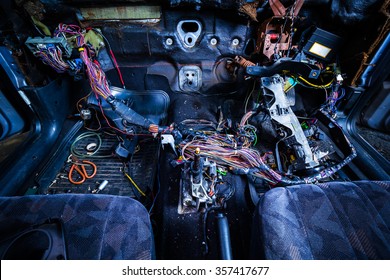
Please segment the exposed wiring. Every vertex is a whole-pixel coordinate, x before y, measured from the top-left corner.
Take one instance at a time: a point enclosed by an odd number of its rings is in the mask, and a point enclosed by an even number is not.
[[[124,173],[124,174],[129,180],[141,195],[145,197],[146,195],[139,187],[130,176],[130,175],[125,172]]]
[[[98,101],[101,112],[109,127],[118,132],[128,135],[135,135],[124,130],[119,129],[111,125],[104,112],[100,98],[105,99],[119,115],[130,123],[133,123],[147,128],[149,133],[156,135],[160,132],[160,127],[156,124],[151,123],[149,120],[143,120],[141,116],[127,107],[119,101],[112,95],[106,75],[97,59],[97,52],[87,39],[89,32],[94,32],[100,35],[106,43],[110,57],[118,73],[120,81],[125,89],[124,81],[116,59],[109,42],[105,36],[97,29],[90,28],[84,29],[76,25],[69,25],[60,23],[54,32],[54,37],[63,37],[69,45],[76,47],[80,55],[80,59],[76,60],[68,60],[65,62],[62,57],[62,51],[60,47],[53,44],[38,46],[38,51],[35,52],[35,55],[40,58],[44,63],[49,65],[59,73],[62,73],[70,70],[79,72],[85,64],[85,71],[88,78],[91,89]],[[130,109],[131,113],[127,113]],[[129,119],[125,119],[127,115]],[[80,100],[77,104],[78,107]]]
[[[306,83],[305,84],[314,88],[322,89],[323,88],[327,88],[331,87],[334,81],[333,79],[329,82],[327,84],[321,85],[317,85],[310,82],[301,76],[298,76],[297,78],[298,82],[302,85],[301,81],[302,82]]]
[[[240,122],[240,126],[243,127],[252,116],[254,115],[255,111],[250,111],[246,113],[242,118]]]
[[[35,56],[41,59],[44,64],[48,65],[54,69],[58,73],[63,73],[72,70],[76,73],[80,72],[82,68],[82,65],[78,64],[72,60],[64,61],[62,57],[63,55],[62,51],[60,47],[53,44],[39,44],[35,47],[38,49],[34,53]],[[37,29],[37,23],[41,24],[42,26],[46,27],[45,36],[51,36],[50,32],[45,25],[38,21],[34,21],[34,25]],[[75,26],[71,27],[72,36],[79,31],[79,27]],[[56,38],[61,35],[67,39],[63,33],[55,33]]]
[[[95,108],[88,108],[89,110],[93,110],[94,112],[95,117],[98,123],[98,128],[93,129],[89,127],[87,127],[85,118],[84,120],[83,118],[84,128],[90,131],[94,131],[95,132],[100,131],[102,127],[101,124],[100,120],[98,116],[97,111]],[[92,93],[92,91],[90,91],[87,95],[79,99],[76,104],[76,108],[79,113],[80,115],[81,113],[81,111],[82,105],[80,105],[81,101],[86,100]]]
[[[303,119],[316,121],[318,119],[314,118],[306,117],[299,116],[295,116],[299,119]]]
[[[230,199],[232,198],[235,193],[236,190],[234,186],[229,182],[225,182],[229,187],[229,192],[226,196],[222,197],[222,200],[220,204],[222,205]]]
[[[288,93],[287,92],[289,91],[298,84],[298,82],[295,78],[289,77],[292,81],[293,79],[293,83],[289,84],[288,86],[284,88],[284,92]]]
[[[94,59],[95,53],[92,47],[86,44],[85,37],[85,30],[82,30],[78,25],[73,25],[59,24],[53,35],[57,37],[62,36],[69,40],[74,40],[80,54],[80,58],[81,58],[86,67],[86,71],[89,81],[91,88],[96,96],[100,96],[105,99],[111,95],[111,93],[106,76],[99,63]]]
[[[288,138],[293,136],[294,135],[289,135],[291,136],[284,137],[278,140],[275,145],[275,156],[278,170],[282,172],[283,171],[281,162],[280,158],[279,147],[279,143],[282,141],[286,140]]]
[[[322,109],[327,111],[331,116],[335,117],[337,114],[337,104],[341,99],[345,97],[345,90],[344,88],[340,88],[340,84],[336,84],[336,85],[329,96],[327,95],[325,103],[322,107]],[[339,95],[340,93],[341,91],[341,95]]]
[[[126,88],[125,85],[122,74],[120,69],[113,51],[112,50],[109,40],[105,36],[101,31],[95,28],[92,28],[92,30],[99,34],[103,39],[107,45],[110,57],[111,60],[113,64],[117,71],[119,79],[124,89]]]
[[[216,134],[208,136],[204,139],[199,139],[193,140],[181,146],[182,148],[182,156],[184,160],[188,160],[189,158],[193,158],[194,153],[196,148],[199,148],[201,155],[213,160],[222,165],[226,165],[238,170],[248,169],[256,169],[256,170],[254,175],[275,183],[280,179],[276,172],[269,168],[261,168],[266,166],[265,165],[260,154],[257,150],[249,148],[248,144],[239,148],[238,141],[233,136],[225,135]]]
[[[83,100],[85,101],[92,93],[92,91],[90,91],[87,95],[79,99],[76,104],[76,108],[79,113],[81,112],[80,108],[81,108],[80,102]]]
[[[288,184],[292,184],[313,183],[331,176],[356,157],[356,150],[346,137],[345,140],[350,149],[350,153],[346,158],[336,165],[330,166],[318,173],[304,177],[298,177],[281,171],[277,171],[273,169],[267,164],[266,159],[267,153],[262,157],[259,151],[250,147],[252,143],[252,139],[241,139],[249,137],[246,135],[236,135],[214,133],[210,135],[197,135],[191,139],[187,139],[180,144],[182,160],[193,160],[195,152],[195,150],[199,150],[199,155],[214,161],[218,164],[226,167],[235,174],[250,175],[260,178],[269,182],[274,185],[279,183]],[[320,111],[327,116],[334,126],[340,127],[325,111]],[[245,124],[248,117],[244,116],[241,124]]]
[[[53,45],[48,45],[47,47],[45,46],[37,46],[38,50],[33,54],[36,56],[40,58],[43,63],[50,66],[58,73],[63,73],[69,70],[70,66],[66,63],[64,61],[62,58],[62,51],[60,48]]]
[[[121,71],[118,64],[115,56],[112,50],[110,50],[110,53],[116,69],[118,73],[119,78],[123,88],[125,89],[126,88],[125,85]]]
[[[70,150],[72,155],[76,156],[78,158],[107,158],[112,156],[111,154],[107,155],[98,155],[97,153],[99,152],[102,145],[102,139],[99,133],[93,132],[84,132],[77,137],[71,145]],[[77,149],[77,144],[82,140],[87,138],[93,138],[98,140],[97,146],[93,152],[83,153],[79,152]]]
[[[104,110],[101,104],[101,100],[99,98],[98,100],[98,104],[103,117],[105,120],[108,126],[115,131],[119,132],[126,135],[133,136],[141,136],[154,137],[153,135],[149,134],[130,133],[129,133],[123,130],[117,128],[110,124],[110,123],[107,117],[104,112]]]
[[[98,123],[98,127],[94,129],[86,126],[85,121],[84,119],[84,125],[85,129],[89,130],[90,131],[99,131],[103,128],[102,127],[98,114],[97,110],[94,108],[89,108],[89,109],[94,111],[94,114],[96,119]]]
[[[157,199],[161,189],[160,182],[160,153],[161,141],[158,146],[159,146],[158,150],[157,161],[157,173],[156,177],[157,183],[157,191],[155,195],[151,206],[149,210],[149,215],[151,215],[155,205]]]
[[[248,92],[248,93],[245,100],[244,110],[245,114],[247,111],[247,107],[251,96],[255,88],[256,84],[256,80],[254,80],[253,85],[253,86],[250,92]]]

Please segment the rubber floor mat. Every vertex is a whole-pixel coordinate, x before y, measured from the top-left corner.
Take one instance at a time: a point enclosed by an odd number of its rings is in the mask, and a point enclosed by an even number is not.
[[[143,139],[139,141],[136,151],[127,164],[126,164],[118,157],[113,154],[119,142],[116,136],[103,134],[101,147],[94,157],[85,159],[94,163],[97,168],[96,174],[93,178],[87,179],[81,184],[73,184],[68,180],[69,173],[72,163],[66,162],[54,181],[48,189],[48,194],[65,193],[96,193],[100,184],[105,180],[109,181],[107,185],[100,193],[134,197],[139,197],[140,193],[124,174],[124,170],[132,178],[142,192],[146,193],[153,187],[155,176],[158,152],[158,141],[154,139]],[[87,145],[91,143],[91,138],[86,138],[77,142],[75,148],[76,152],[85,153]],[[92,168],[88,165],[84,165],[88,174],[92,174]],[[72,177],[77,181],[81,179],[75,170]]]

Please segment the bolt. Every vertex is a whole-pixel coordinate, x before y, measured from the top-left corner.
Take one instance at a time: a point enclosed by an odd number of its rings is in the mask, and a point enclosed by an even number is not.
[[[238,46],[240,43],[239,38],[238,40],[237,38],[233,40],[232,43],[233,46]]]
[[[166,41],[166,45],[170,46],[174,43],[173,42],[172,38],[167,38]]]
[[[212,38],[210,41],[210,44],[213,46],[217,45],[218,41],[216,38]]]
[[[183,200],[183,204],[186,206],[191,206],[192,204],[192,198],[188,195],[186,195]]]

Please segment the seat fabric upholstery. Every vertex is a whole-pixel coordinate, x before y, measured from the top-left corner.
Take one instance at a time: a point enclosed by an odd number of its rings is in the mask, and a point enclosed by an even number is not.
[[[390,182],[380,182],[361,181],[357,182],[330,182],[316,185],[312,184],[300,185],[283,188],[276,188],[266,193],[259,202],[254,218],[252,242],[252,258],[281,259],[390,259]]]
[[[150,221],[148,213],[142,204],[130,198],[107,195],[77,194],[60,194],[45,196],[38,195],[18,197],[0,197],[0,240],[13,233],[44,222],[49,219],[58,219],[62,220],[68,259],[151,259],[152,255],[153,241]]]

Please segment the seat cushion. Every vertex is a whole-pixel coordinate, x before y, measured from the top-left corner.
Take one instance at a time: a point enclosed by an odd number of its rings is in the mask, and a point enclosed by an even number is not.
[[[377,182],[361,181],[359,182],[333,182],[316,185],[312,184],[300,185],[283,188],[276,188],[266,193],[259,202],[254,218],[252,244],[252,258],[281,259],[390,259],[390,182]]]
[[[151,259],[154,246],[150,221],[148,213],[142,204],[137,201],[127,197],[104,195],[80,194],[61,194],[45,196],[0,197],[0,240],[18,231],[22,231],[31,226],[41,224],[50,219],[60,219],[62,222],[68,259]]]

